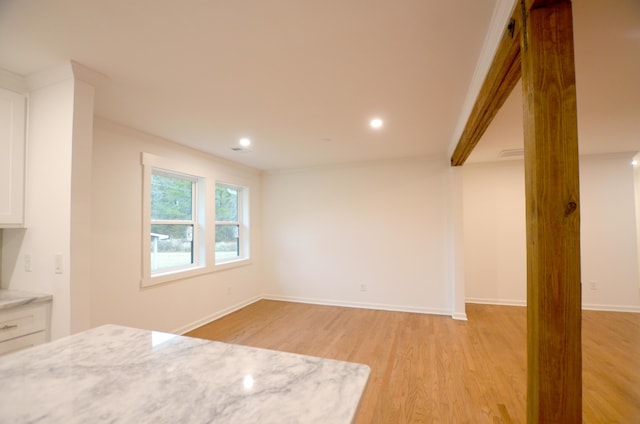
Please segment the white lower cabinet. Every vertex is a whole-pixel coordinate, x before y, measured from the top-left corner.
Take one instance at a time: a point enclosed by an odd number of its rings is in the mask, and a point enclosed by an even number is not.
[[[5,354],[50,341],[50,325],[49,321],[51,302],[39,302],[37,303],[24,305],[0,310],[0,354]]]

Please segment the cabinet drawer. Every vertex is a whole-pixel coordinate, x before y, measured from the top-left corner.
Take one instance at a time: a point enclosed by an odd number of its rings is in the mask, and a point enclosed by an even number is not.
[[[0,355],[9,353],[24,349],[40,344],[47,342],[45,331],[41,331],[24,336],[1,342],[0,343]]]
[[[46,326],[46,319],[45,315],[46,305],[39,302],[39,304],[29,305],[13,308],[0,312],[0,342],[40,331],[45,330]]]

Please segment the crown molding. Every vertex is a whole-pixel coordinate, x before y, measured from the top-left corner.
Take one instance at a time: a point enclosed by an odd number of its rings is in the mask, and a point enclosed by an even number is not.
[[[25,78],[22,76],[1,68],[0,69],[0,86],[7,89],[25,94],[28,92],[28,87]]]
[[[70,60],[53,67],[30,75],[26,77],[26,84],[29,90],[35,90],[70,79],[75,79],[83,81],[93,86],[98,85],[107,78],[105,75],[89,68],[75,61]]]

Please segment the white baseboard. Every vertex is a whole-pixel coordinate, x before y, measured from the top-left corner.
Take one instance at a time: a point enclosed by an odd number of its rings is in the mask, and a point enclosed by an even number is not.
[[[604,311],[615,312],[621,312],[640,313],[640,306],[624,306],[610,305],[588,304],[582,304],[582,310]]]
[[[454,320],[468,321],[468,317],[467,317],[466,313],[455,313],[451,315]]]
[[[464,303],[481,304],[493,305],[506,306],[526,306],[526,301],[519,300],[499,299],[472,298],[466,298]]]
[[[378,304],[358,302],[350,302],[331,299],[324,299],[306,298],[290,296],[274,295],[266,294],[261,297],[266,300],[284,301],[300,303],[312,304],[330,306],[336,306],[356,308],[382,310],[388,311],[440,315],[451,315],[451,311],[443,309],[417,307],[400,305]]]
[[[640,313],[640,306],[627,306],[613,305],[591,304],[582,304],[582,310],[604,311],[615,312],[623,312]],[[465,303],[482,304],[502,306],[522,306],[526,307],[526,301],[514,300],[496,299],[468,298],[465,301]]]
[[[455,320],[468,321],[466,313],[452,313],[449,310],[398,305],[378,304],[355,302],[349,302],[330,299],[319,299],[277,295],[263,295],[253,297],[243,301],[172,331],[173,334],[184,334],[206,324],[221,318],[256,302],[263,299],[268,300],[302,303],[329,306],[334,306],[402,312],[438,315],[449,315]],[[640,313],[640,306],[625,306],[590,304],[583,304],[582,310],[637,313]],[[505,306],[527,306],[525,301],[497,299],[466,298],[465,303]]]
[[[402,312],[438,315],[449,315],[455,320],[468,321],[467,313],[453,313],[449,310],[442,309],[417,307],[402,305],[396,305],[356,302],[350,302],[331,299],[321,299],[290,296],[274,295],[265,294],[261,296],[255,296],[212,314],[172,331],[173,334],[184,334],[206,324],[216,320],[252,304],[263,299],[267,300],[282,301],[330,306],[334,306]],[[623,312],[640,313],[640,306],[625,306],[590,304],[583,304],[582,309],[587,310],[600,311]],[[465,303],[505,306],[515,306],[526,307],[526,301],[498,299],[466,298]]]
[[[249,299],[238,303],[222,310],[217,312],[172,331],[173,334],[177,334],[182,335],[197,328],[216,320],[252,304],[262,299],[262,296],[256,296]]]

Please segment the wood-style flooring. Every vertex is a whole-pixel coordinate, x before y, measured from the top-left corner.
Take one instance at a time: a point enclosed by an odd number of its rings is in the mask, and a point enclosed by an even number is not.
[[[520,307],[467,304],[468,321],[457,321],[444,316],[325,306],[261,300],[245,308],[190,332],[189,336],[367,364],[371,367],[371,374],[355,423],[524,423],[526,414],[526,308]],[[640,314],[627,313],[583,311],[583,423],[640,423]]]

